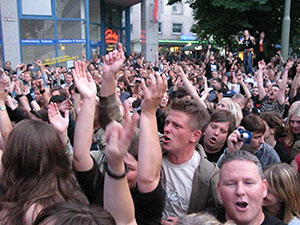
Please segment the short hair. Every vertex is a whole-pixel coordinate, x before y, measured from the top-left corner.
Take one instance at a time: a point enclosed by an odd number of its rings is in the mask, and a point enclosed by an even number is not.
[[[243,97],[245,96],[239,93],[235,94],[232,98],[233,100],[237,99],[235,100],[241,99],[242,100],[242,104],[245,105],[246,99],[247,98]]]
[[[258,133],[265,133],[266,129],[266,127],[263,121],[259,116],[252,113],[243,118],[241,122],[241,126],[242,126],[248,131]]]
[[[236,121],[234,116],[230,111],[221,109],[222,110],[217,110],[212,113],[210,117],[209,123],[214,122],[229,122],[229,126],[228,133],[229,134],[235,129],[236,125]]]
[[[268,190],[279,199],[282,203],[281,207],[283,211],[283,221],[288,224],[292,220],[294,216],[300,217],[300,192],[299,188],[300,184],[300,175],[289,165],[285,163],[280,163],[278,164],[274,164],[267,168],[264,172],[265,177],[268,182]]]
[[[257,166],[258,172],[262,180],[264,179],[264,176],[261,164],[257,157],[249,152],[244,150],[240,150],[229,153],[227,153],[222,160],[220,164],[220,172],[225,164],[230,162],[239,160],[240,161],[245,161],[252,162]],[[221,180],[221,175],[220,177]],[[219,173],[221,174],[221,172]]]
[[[183,112],[189,115],[190,117],[189,125],[193,131],[198,130],[204,131],[208,123],[209,119],[209,115],[205,107],[203,106],[195,100],[191,99],[183,98],[179,98],[181,99],[174,99],[171,105],[171,110],[175,110],[178,111]]]
[[[187,215],[183,217],[179,218],[178,223],[177,221],[176,225],[220,225],[224,224],[222,223],[215,218],[215,217],[208,213],[198,212],[200,213],[195,213]]]
[[[62,203],[57,203],[48,207],[43,209],[38,215],[33,224],[34,225],[47,225],[50,221],[54,225],[79,225],[83,224],[96,225],[116,225],[114,218],[106,211],[99,207],[91,206],[77,203],[73,202],[60,202]]]

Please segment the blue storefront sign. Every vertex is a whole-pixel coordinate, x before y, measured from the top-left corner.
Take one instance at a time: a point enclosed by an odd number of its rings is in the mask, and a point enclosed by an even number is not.
[[[55,43],[64,44],[77,44],[86,43],[86,39],[61,39],[57,40],[53,39],[21,39],[21,44],[28,45],[35,45],[52,44],[57,44]]]

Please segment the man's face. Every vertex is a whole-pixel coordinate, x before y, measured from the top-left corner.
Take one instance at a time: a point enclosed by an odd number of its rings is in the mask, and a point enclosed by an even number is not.
[[[262,205],[264,197],[266,197],[267,193],[267,180],[262,180],[259,174],[258,169],[254,162],[247,161],[243,160],[236,160],[224,164],[221,170],[220,175],[220,180],[218,185],[218,189],[226,211],[226,220],[232,220],[238,224],[251,224],[255,225],[261,224],[264,218],[262,210]]]
[[[73,80],[72,76],[68,74],[66,75],[65,76],[65,80],[67,84],[71,84]]]
[[[229,122],[210,122],[207,127],[205,131],[205,135],[204,138],[203,143],[205,150],[206,151],[212,153],[218,152],[224,145],[227,139],[229,128]]]
[[[300,116],[299,116],[295,114],[293,115],[292,115],[290,119],[289,124],[294,135],[295,134],[297,135],[300,134]]]
[[[218,81],[214,80],[212,82],[212,86],[214,90],[219,90],[221,87],[221,85]]]
[[[272,86],[269,93],[269,98],[272,100],[276,100],[278,95],[279,89],[278,87],[274,86]]]
[[[194,133],[191,128],[189,124],[190,122],[190,116],[187,114],[183,112],[175,110],[171,110],[167,118],[166,118],[164,130],[163,147],[168,153],[174,153],[182,151],[188,146],[190,146],[196,144],[191,141]]]
[[[250,144],[253,149],[258,150],[262,147],[262,145],[264,142],[264,133],[259,133],[253,132],[253,133],[252,137],[251,142]]]

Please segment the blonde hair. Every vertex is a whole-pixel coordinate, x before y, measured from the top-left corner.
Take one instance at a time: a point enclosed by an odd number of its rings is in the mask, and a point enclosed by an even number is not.
[[[295,141],[295,136],[290,126],[290,121],[292,116],[295,115],[300,116],[300,101],[295,101],[291,106],[289,110],[288,118],[287,129],[287,136],[285,142],[287,146],[292,147]]]
[[[201,213],[196,213],[190,214],[179,219],[176,225],[223,225],[223,223],[222,223],[213,216],[211,214],[205,213],[199,212]],[[237,224],[232,221],[229,221],[224,224],[228,225],[235,225]]]
[[[243,114],[240,105],[232,99],[230,98],[223,98],[222,100],[218,102],[217,107],[219,104],[223,104],[226,105],[227,110],[231,112],[234,116],[236,120],[235,127],[237,127],[239,126],[242,119],[243,119]]]
[[[283,221],[288,224],[295,216],[300,218],[300,175],[289,165],[285,163],[278,164],[274,164],[269,167],[264,171],[265,177],[268,182],[268,190],[273,194],[280,200],[282,201],[283,217]]]

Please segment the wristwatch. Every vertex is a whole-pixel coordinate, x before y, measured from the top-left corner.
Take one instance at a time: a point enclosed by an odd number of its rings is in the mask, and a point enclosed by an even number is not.
[[[5,111],[6,110],[6,106],[4,105],[5,106],[0,106],[0,111]]]

